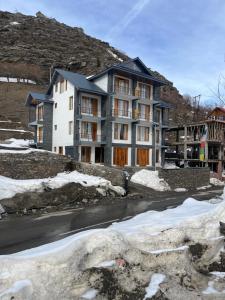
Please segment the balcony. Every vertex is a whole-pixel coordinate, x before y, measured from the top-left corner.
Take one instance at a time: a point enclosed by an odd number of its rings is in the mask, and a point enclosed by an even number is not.
[[[121,118],[130,119],[132,118],[132,113],[130,111],[126,110],[113,109],[112,112],[112,116],[117,118]]]
[[[150,113],[145,113],[141,112],[138,110],[134,110],[133,113],[133,119],[135,120],[147,122],[150,122]]]
[[[102,115],[101,111],[98,111],[97,108],[89,106],[81,106],[79,111],[80,111],[79,115],[77,117],[78,120],[93,121],[91,122],[95,121],[104,120],[105,118],[105,116],[102,116]]]
[[[102,135],[98,135],[94,133],[90,133],[84,132],[83,133],[79,133],[78,136],[80,142],[83,143],[87,142],[88,143],[105,143],[106,139],[106,137]]]
[[[133,90],[130,86],[125,85],[125,86],[114,84],[111,89],[114,94],[121,99],[130,100],[134,100],[139,98],[135,95],[135,94]]]
[[[90,107],[85,106],[81,106],[81,114],[85,114],[97,117],[98,116],[98,112],[97,109],[89,106]]]

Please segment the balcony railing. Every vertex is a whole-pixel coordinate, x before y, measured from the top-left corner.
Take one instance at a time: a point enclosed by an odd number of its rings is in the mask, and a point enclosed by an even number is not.
[[[82,106],[81,109],[81,114],[86,114],[94,116],[98,116],[98,112],[97,109],[96,109],[92,107]]]
[[[135,89],[135,93],[134,93],[136,97],[140,98],[141,99],[149,99],[150,101],[150,92],[144,91],[137,88]]]
[[[137,137],[137,141],[140,142],[149,142],[150,140],[148,136],[148,138],[146,137],[140,136],[142,137]]]
[[[81,141],[96,142],[100,142],[105,141],[105,137],[102,135],[92,134],[84,132],[85,133],[80,133],[79,136]]]
[[[124,86],[114,85],[113,90],[113,92],[117,94],[124,95],[134,96],[133,90],[128,86]]]
[[[112,112],[112,116],[122,118],[129,118],[129,120],[132,116],[132,113],[130,111],[126,110],[113,109]]]

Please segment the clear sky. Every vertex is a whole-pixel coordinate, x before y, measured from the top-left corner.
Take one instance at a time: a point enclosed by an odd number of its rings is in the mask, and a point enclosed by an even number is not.
[[[202,93],[202,101],[210,101],[214,102],[211,89],[215,89],[220,74],[225,72],[225,0],[106,0],[66,0],[62,1],[52,0],[0,0],[0,10],[13,12],[17,11],[27,14],[33,15],[39,10],[48,16],[53,17],[62,22],[72,26],[82,27],[87,34],[109,42],[113,46],[125,52],[131,57],[139,56],[147,66],[162,73],[183,93],[187,93],[194,96]]]

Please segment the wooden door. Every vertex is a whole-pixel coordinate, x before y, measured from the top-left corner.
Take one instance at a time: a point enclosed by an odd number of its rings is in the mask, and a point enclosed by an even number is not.
[[[97,140],[97,123],[92,123],[92,140],[95,141]]]
[[[91,159],[91,147],[81,147],[81,161],[84,162],[90,163]]]
[[[98,112],[98,100],[94,98],[92,100],[92,112],[94,116],[97,116]]]
[[[113,164],[119,166],[123,167],[124,166],[128,164],[128,148],[114,147],[113,158]]]
[[[149,164],[149,149],[139,148],[137,150],[137,165],[142,166],[150,165]]]

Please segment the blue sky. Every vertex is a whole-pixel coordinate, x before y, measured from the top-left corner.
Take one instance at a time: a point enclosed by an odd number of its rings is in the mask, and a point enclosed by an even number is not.
[[[202,94],[202,102],[214,101],[211,89],[215,89],[220,74],[225,72],[225,0],[219,0],[115,0],[111,1],[103,0],[68,0],[60,1],[44,0],[31,0],[27,1],[17,0],[0,0],[0,10],[15,11],[33,15],[39,10],[48,16],[53,17],[62,22],[72,26],[82,27],[86,33],[95,37],[109,42],[113,46],[125,52],[131,57],[139,56],[147,66],[164,74],[183,93],[187,93],[193,96]]]

